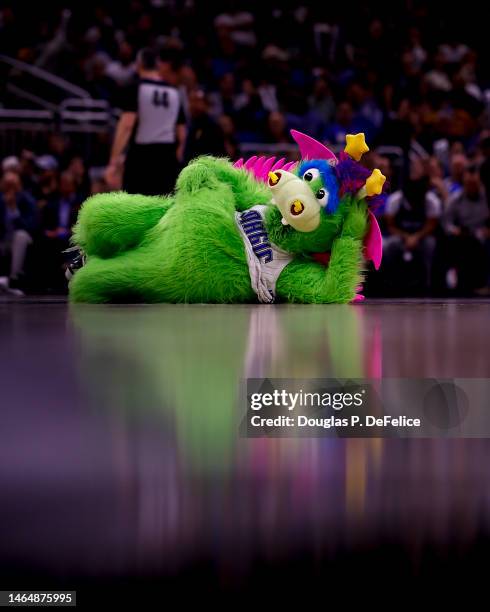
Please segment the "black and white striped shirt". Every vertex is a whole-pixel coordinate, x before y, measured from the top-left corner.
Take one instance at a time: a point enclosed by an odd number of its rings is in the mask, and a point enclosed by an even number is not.
[[[176,142],[176,125],[186,123],[181,100],[178,89],[161,80],[147,79],[141,79],[137,84],[128,90],[121,106],[124,111],[137,112],[137,121],[133,138],[133,142],[138,145],[153,144],[170,144]]]

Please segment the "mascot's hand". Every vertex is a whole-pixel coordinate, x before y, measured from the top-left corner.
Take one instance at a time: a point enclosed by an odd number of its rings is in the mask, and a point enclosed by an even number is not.
[[[362,201],[352,203],[346,215],[342,229],[342,236],[351,238],[362,241],[367,231],[367,206],[365,200],[360,200]]]

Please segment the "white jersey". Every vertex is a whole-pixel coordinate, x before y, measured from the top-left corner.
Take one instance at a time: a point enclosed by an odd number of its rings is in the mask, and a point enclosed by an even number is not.
[[[143,79],[134,87],[130,88],[123,106],[123,110],[137,112],[137,123],[134,135],[134,143],[138,145],[155,144],[170,144],[176,142],[176,124],[185,123],[179,91],[164,81],[149,79]]]
[[[257,205],[243,212],[235,212],[236,223],[244,242],[252,287],[261,303],[272,303],[275,299],[277,279],[284,268],[294,258],[291,254],[283,250],[269,240],[264,221],[264,216],[268,207],[264,205]]]

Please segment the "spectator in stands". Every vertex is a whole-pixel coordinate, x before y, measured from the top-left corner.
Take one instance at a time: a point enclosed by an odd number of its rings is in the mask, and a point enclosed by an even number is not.
[[[82,201],[82,197],[77,191],[77,184],[74,176],[70,172],[66,171],[61,174],[59,184],[59,191],[56,197],[52,197],[41,212],[41,227],[44,236],[50,240],[54,240],[61,246],[60,250],[67,248],[72,226],[76,221],[77,215]]]
[[[65,166],[70,156],[69,147],[69,140],[66,135],[61,132],[53,132],[48,135],[47,144],[47,148],[45,152],[45,155],[41,156],[47,169],[53,169]],[[39,158],[35,161],[41,162],[41,158]]]
[[[268,136],[267,140],[275,144],[279,144],[290,143],[289,135],[287,129],[287,125],[285,116],[279,112],[274,112],[269,114],[267,124],[268,132]]]
[[[464,57],[469,50],[467,46],[459,41],[457,37],[452,32],[448,40],[448,41],[440,45],[439,50],[443,60],[444,64],[456,64],[460,62]]]
[[[413,26],[409,29],[408,36],[408,49],[410,50],[413,61],[417,69],[422,68],[427,59],[427,52],[423,44],[421,32],[419,28]]]
[[[26,149],[21,151],[20,160],[20,175],[23,187],[23,189],[33,196],[37,190],[37,181],[35,157],[34,152]]]
[[[448,199],[449,194],[444,177],[444,173],[442,165],[438,158],[432,155],[428,162],[428,170],[430,186],[435,194],[440,198],[443,208],[444,208]]]
[[[4,158],[1,165],[2,173],[5,173],[10,171],[15,173],[20,174],[21,170],[21,165],[20,161],[18,157],[14,155],[11,155],[5,158]]]
[[[188,131],[185,159],[187,162],[200,155],[209,155],[222,156],[226,155],[223,132],[218,124],[210,117],[206,95],[202,90],[193,90],[189,96],[189,109],[191,120]]]
[[[186,133],[185,119],[178,90],[162,78],[157,54],[148,47],[139,52],[137,60],[139,79],[138,84],[128,92],[122,104],[123,112],[117,125],[109,164],[104,178],[111,187],[117,187],[116,177],[121,158],[129,143],[129,149],[125,158],[123,188],[130,193],[141,193],[151,195],[168,193],[173,189],[177,175],[179,164],[183,162]]]
[[[226,154],[229,158],[233,160],[237,159],[238,155],[238,144],[235,135],[235,129],[233,121],[231,117],[227,115],[221,115],[218,120],[220,126],[224,136],[224,143]]]
[[[326,126],[320,115],[314,110],[309,107],[307,99],[305,98],[303,90],[299,88],[289,88],[287,95],[284,91],[281,98],[282,105],[284,109],[288,130],[295,129],[305,132],[314,138],[321,139]]]
[[[480,170],[481,179],[486,193],[487,194],[487,198],[490,197],[490,135],[485,134],[480,142],[480,146],[482,158],[482,162]]]
[[[63,261],[62,252],[69,247],[69,242],[72,228],[75,223],[82,200],[82,196],[77,191],[77,185],[75,177],[69,172],[65,170],[60,177],[58,194],[50,199],[41,211],[41,224],[42,240],[40,246],[40,250],[45,265],[43,271],[44,277],[43,282],[46,287],[52,289],[61,289],[64,284],[62,266]]]
[[[75,155],[70,161],[67,167],[67,170],[75,182],[77,192],[80,196],[85,197],[90,193],[90,183],[88,174],[84,159],[81,155]]]
[[[110,100],[114,99],[115,81],[107,75],[108,59],[106,55],[102,54],[96,54],[91,63],[91,68],[87,77],[87,86],[92,96],[96,99]]]
[[[236,85],[235,78],[233,73],[226,73],[219,79],[218,90],[213,92],[209,95],[210,103],[210,112],[213,117],[217,118],[224,114],[231,117],[234,116],[237,109],[236,102],[237,97],[235,89]]]
[[[418,158],[414,158],[411,163],[410,176],[404,188],[393,193],[387,198],[385,213],[385,219],[388,235],[384,240],[385,269],[392,278],[396,278],[399,269],[403,262],[409,263],[416,258],[421,262],[424,272],[421,285],[428,292],[431,288],[431,278],[433,258],[436,244],[435,234],[442,211],[441,200],[430,188],[428,173],[424,162]]]
[[[264,130],[268,114],[257,86],[256,80],[251,78],[247,78],[243,80],[241,93],[235,98],[235,111],[234,116],[238,132],[239,138],[241,142],[259,142],[263,141],[264,135]]]
[[[37,184],[35,188],[34,195],[37,201],[38,208],[42,209],[52,198],[56,196],[58,189],[58,165],[55,159],[49,155],[44,155],[36,158],[36,164],[39,174]]]
[[[463,178],[468,162],[466,155],[461,153],[456,153],[451,156],[449,164],[449,176],[444,179],[444,183],[449,197],[450,197],[461,192],[463,188]]]
[[[452,89],[452,85],[446,69],[446,57],[440,48],[434,55],[432,59],[432,68],[425,75],[424,79],[426,84],[430,89],[444,92],[448,92]]]
[[[488,202],[480,177],[478,167],[474,164],[469,164],[465,170],[463,180],[463,191],[454,194],[450,200],[444,219],[444,225],[448,236],[445,251],[449,267],[447,278],[449,288],[457,288],[460,293],[470,293],[475,290],[480,289],[488,290],[490,251],[490,237],[489,226],[490,218]]]
[[[315,80],[312,93],[308,100],[309,108],[316,113],[325,125],[329,123],[335,114],[335,105],[333,97],[331,93],[328,81],[325,77],[321,77]]]
[[[356,116],[353,109],[352,105],[349,101],[345,100],[338,105],[336,115],[336,121],[326,128],[325,139],[332,144],[345,145],[345,136],[350,133],[364,132],[367,140],[371,142],[374,130],[372,125],[367,119]]]
[[[136,69],[134,65],[133,50],[132,46],[124,39],[119,45],[118,54],[117,58],[111,61],[109,61],[105,67],[105,75],[114,81],[118,87],[126,87],[130,85],[136,76]]]
[[[410,147],[414,133],[414,129],[412,121],[412,106],[410,102],[407,98],[402,98],[399,102],[395,111],[390,113],[390,117],[386,122],[380,139],[383,144],[396,146],[400,147],[403,151],[407,152]]]
[[[379,104],[374,95],[372,89],[366,80],[359,80],[351,83],[346,92],[347,98],[351,103],[356,112],[357,117],[359,122],[365,122],[364,130],[370,130],[371,139],[382,126],[384,116]]]
[[[15,289],[20,290],[23,285],[25,269],[25,264],[28,247],[32,244],[33,238],[38,223],[35,201],[23,190],[19,175],[15,172],[8,171],[3,174],[0,185],[0,262],[2,269],[1,273],[9,275],[2,278],[1,289]]]

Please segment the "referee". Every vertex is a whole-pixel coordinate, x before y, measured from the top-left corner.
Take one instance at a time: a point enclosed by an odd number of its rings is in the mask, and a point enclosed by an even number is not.
[[[127,147],[123,178],[123,189],[129,193],[139,193],[147,195],[159,195],[171,192],[174,187],[180,163],[184,154],[186,134],[185,118],[178,89],[164,80],[159,71],[159,58],[152,49],[146,48],[139,52],[137,58],[138,82],[127,90],[121,103],[122,113],[118,122],[112,147],[110,161],[105,173],[105,179],[109,185],[113,184],[121,157]]]

